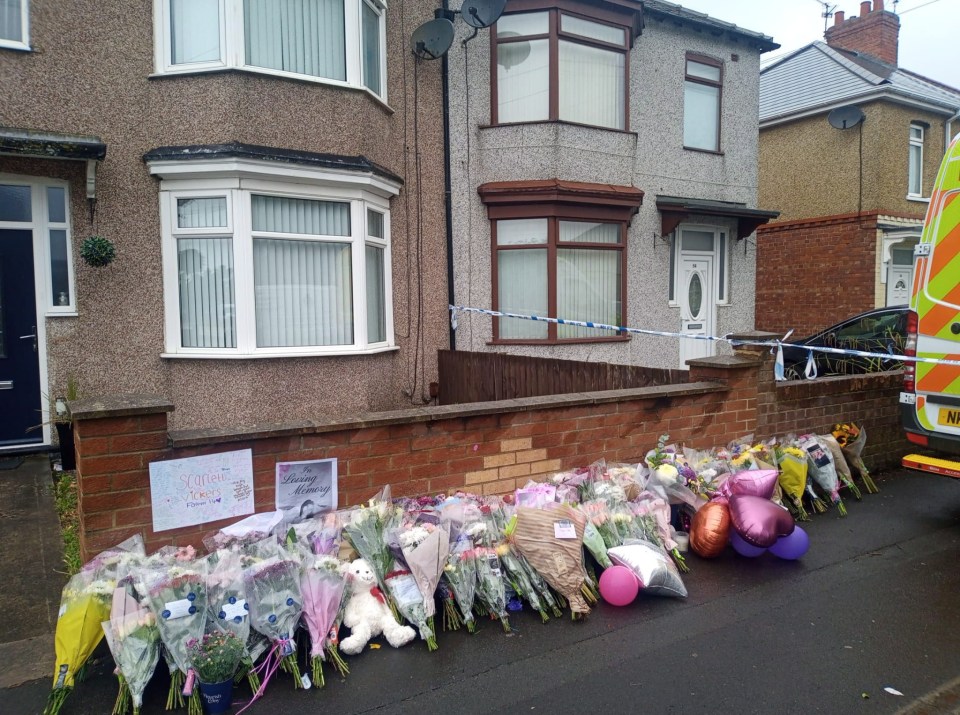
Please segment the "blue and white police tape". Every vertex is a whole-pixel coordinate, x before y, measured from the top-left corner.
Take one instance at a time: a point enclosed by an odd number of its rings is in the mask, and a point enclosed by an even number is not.
[[[784,379],[782,350],[784,346],[795,348],[799,347],[807,349],[807,364],[805,370],[805,376],[811,379],[817,376],[817,369],[813,356],[814,352],[905,362],[960,366],[960,360],[908,356],[892,353],[880,353],[844,348],[794,344],[779,340],[756,341],[730,338],[729,336],[712,336],[634,328],[587,321],[529,315],[471,307],[449,305],[452,329],[456,330],[458,326],[457,313],[473,313],[495,317],[512,318],[613,331],[623,333],[729,343],[732,347],[747,346],[768,347],[772,350],[777,349],[777,362],[775,368],[776,379],[780,380]]]

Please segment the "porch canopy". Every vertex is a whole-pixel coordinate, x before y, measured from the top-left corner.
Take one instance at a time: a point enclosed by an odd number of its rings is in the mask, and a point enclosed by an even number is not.
[[[99,137],[82,135],[73,135],[51,132],[45,132],[9,127],[0,127],[0,155],[25,157],[85,161],[87,165],[87,199],[96,199],[96,165],[105,158],[107,146]]]
[[[659,195],[655,201],[662,218],[661,236],[667,236],[675,230],[679,224],[692,216],[713,216],[732,217],[738,219],[737,240],[747,237],[760,226],[778,217],[781,212],[749,208],[742,203]]]

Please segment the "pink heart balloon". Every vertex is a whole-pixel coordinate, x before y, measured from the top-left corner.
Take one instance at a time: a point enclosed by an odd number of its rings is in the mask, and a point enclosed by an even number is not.
[[[747,470],[731,476],[722,483],[717,493],[728,498],[734,495],[750,495],[770,499],[775,489],[779,474],[777,470]]]
[[[795,520],[788,511],[767,499],[752,495],[734,494],[729,501],[732,528],[748,543],[761,548],[769,548],[782,536],[789,536],[795,530]]]

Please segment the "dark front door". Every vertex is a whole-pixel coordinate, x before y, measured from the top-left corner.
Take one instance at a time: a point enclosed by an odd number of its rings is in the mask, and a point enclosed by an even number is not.
[[[0,446],[39,443],[43,440],[42,429],[29,430],[41,423],[41,401],[34,270],[32,230],[0,229]]]

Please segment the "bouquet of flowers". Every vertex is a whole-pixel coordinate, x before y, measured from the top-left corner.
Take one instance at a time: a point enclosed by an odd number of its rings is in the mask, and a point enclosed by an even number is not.
[[[434,634],[435,594],[437,587],[444,570],[449,552],[449,533],[446,526],[435,523],[436,517],[431,513],[428,517],[423,515],[412,521],[406,521],[395,535],[401,549],[403,558],[421,593],[421,604],[426,618],[427,636],[421,627],[420,632],[421,638],[427,641],[429,650],[435,650],[437,646]],[[419,615],[419,609],[415,612]]]
[[[851,467],[857,471],[863,482],[868,493],[877,493],[879,490],[862,459],[862,452],[866,442],[866,434],[865,429],[853,423],[838,423],[833,426],[832,432]]]
[[[419,588],[416,577],[409,570],[398,568],[386,574],[386,582],[390,595],[403,618],[417,628],[421,638],[427,642],[428,650],[432,651],[438,648],[433,631],[428,622],[428,618],[424,603],[424,597]]]
[[[689,569],[684,558],[680,552],[670,527],[670,506],[665,500],[650,492],[643,492],[633,507],[633,511],[636,516],[643,520],[649,540],[660,545],[671,556],[680,572],[687,573]],[[649,539],[652,531],[653,538]]]
[[[272,645],[265,662],[260,666],[266,675],[262,679],[261,685],[254,695],[254,699],[261,697],[269,681],[278,668],[292,674],[295,688],[304,687],[296,657],[295,630],[302,611],[302,599],[299,564],[283,547],[271,539],[266,539],[250,549],[258,559],[243,571],[243,584],[248,601],[251,627],[269,639]]]
[[[472,613],[477,589],[477,573],[476,554],[472,538],[466,532],[461,532],[450,546],[447,561],[444,567],[444,576],[459,611],[459,617],[466,625],[469,633],[476,633],[476,622]],[[456,614],[448,614],[447,618],[456,621]]]
[[[475,561],[477,573],[477,596],[482,606],[492,617],[500,620],[504,632],[510,633],[511,629],[506,609],[506,591],[499,557],[495,548],[488,546],[478,545],[475,550],[476,557]]]
[[[102,628],[117,667],[116,672],[120,689],[111,715],[121,715],[129,710],[132,702],[134,715],[139,714],[146,685],[152,677],[159,659],[160,637],[155,618],[149,610],[141,606],[125,587],[118,587],[115,591],[109,620],[102,623]]]
[[[250,636],[249,606],[243,580],[243,561],[250,558],[243,555],[238,551],[222,549],[208,556],[208,581],[207,600],[209,629],[221,633],[233,633],[244,646],[237,679],[246,677],[253,693],[261,687],[259,677],[254,667],[253,659],[247,644]]]
[[[600,537],[606,550],[622,544],[622,538],[614,520],[607,502],[600,500],[591,500],[580,504],[580,509],[592,527]],[[593,540],[588,542],[585,534],[585,544],[601,565],[607,566],[597,556],[599,552],[592,547]]]
[[[778,482],[789,503],[799,520],[804,521],[809,520],[809,516],[803,506],[802,499],[807,481],[808,467],[805,453],[797,447],[789,446],[778,446],[776,450],[776,458],[779,470]]]
[[[199,696],[194,693],[188,642],[203,637],[206,620],[206,561],[196,559],[195,551],[191,546],[164,552],[140,568],[146,600],[156,620],[163,643],[178,669],[171,673],[171,682],[167,702],[167,710],[184,705],[181,695],[189,697],[189,713],[201,715],[202,709]]]
[[[393,568],[394,556],[388,547],[387,535],[397,527],[403,514],[403,510],[394,506],[391,501],[389,487],[385,487],[383,491],[366,505],[353,510],[349,514],[349,520],[343,525],[343,535],[360,555],[364,559],[369,563],[377,577],[380,588],[386,594],[388,590],[386,584],[386,574]],[[399,615],[396,611],[396,604],[391,601],[391,609],[399,620]]]
[[[809,474],[816,483],[822,488],[837,507],[841,516],[847,516],[846,508],[839,494],[839,481],[832,456],[827,448],[817,439],[816,435],[810,434],[800,437],[801,447],[807,454]]]
[[[847,487],[857,500],[862,500],[862,494],[859,489],[854,483],[850,468],[839,444],[835,437],[831,434],[825,435],[818,435],[817,440],[828,449],[833,459],[838,476],[843,485]]]
[[[325,658],[325,641],[337,618],[342,606],[346,582],[340,568],[340,561],[334,556],[325,554],[311,555],[306,557],[300,577],[300,583],[303,600],[303,619],[307,627],[311,641],[312,680],[322,688],[325,684],[322,665]],[[341,659],[341,667],[346,668]],[[335,657],[339,659],[339,653]]]
[[[245,641],[236,636],[232,631],[205,634],[199,639],[193,639],[188,644],[190,659],[193,669],[202,684],[217,684],[233,680],[246,648]]]
[[[53,687],[43,715],[56,715],[73,688],[78,672],[84,665],[104,635],[101,624],[110,614],[111,601],[115,583],[102,577],[95,567],[83,570],[71,578],[63,589],[55,636],[56,657]]]
[[[516,527],[513,532],[514,543],[530,564],[569,602],[574,618],[589,613],[591,609],[584,598],[583,591],[585,584],[583,561],[583,533],[585,518],[581,512],[565,505],[548,510],[518,508]]]

